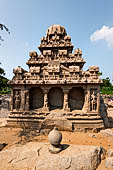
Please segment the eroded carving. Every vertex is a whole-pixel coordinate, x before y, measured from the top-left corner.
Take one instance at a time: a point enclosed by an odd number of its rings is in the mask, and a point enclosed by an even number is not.
[[[18,110],[20,109],[21,99],[21,90],[15,90],[14,93],[14,107],[17,111]]]
[[[90,94],[91,92],[90,100],[91,104],[90,109],[92,111],[96,111],[97,107],[97,90],[94,89],[93,91],[91,88]]]

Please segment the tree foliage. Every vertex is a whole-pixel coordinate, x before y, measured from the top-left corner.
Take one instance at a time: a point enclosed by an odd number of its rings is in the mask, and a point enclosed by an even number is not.
[[[0,76],[3,75],[5,75],[5,73],[4,69],[0,67]],[[1,64],[1,63],[0,62],[0,64]]]
[[[10,91],[10,87],[9,86],[7,83],[8,83],[8,79],[4,77],[5,73],[4,69],[0,67],[0,94],[5,94],[9,92]],[[1,64],[1,63],[0,62],[0,64]]]
[[[100,87],[102,95],[103,94],[113,94],[113,86],[110,81],[109,77],[104,78],[106,79],[102,79],[103,81],[103,83]]]
[[[0,67],[0,94],[9,93],[7,92],[11,89],[10,88],[8,84],[7,85],[8,79],[4,77],[5,75],[5,70],[4,69]],[[9,33],[10,33],[9,30],[5,25],[1,24],[0,25],[0,29],[1,31],[4,30]],[[1,37],[0,35],[0,40],[3,41],[2,35]],[[0,45],[1,45],[1,44],[0,43]],[[0,62],[0,64],[1,64],[1,63]]]

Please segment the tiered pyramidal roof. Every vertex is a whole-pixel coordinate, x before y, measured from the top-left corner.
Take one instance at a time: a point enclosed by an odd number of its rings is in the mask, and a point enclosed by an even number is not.
[[[88,83],[101,83],[101,81],[98,74],[99,70],[99,67],[95,66],[91,66],[87,71],[83,71],[83,67],[85,63],[85,61],[82,57],[82,50],[78,48],[74,50],[74,53],[72,53],[74,47],[71,42],[71,36],[67,35],[66,31],[64,27],[59,25],[52,25],[47,31],[46,36],[41,38],[41,42],[38,48],[42,54],[38,55],[37,52],[33,51],[29,53],[30,59],[26,62],[29,67],[29,72],[26,71],[20,67],[20,66],[14,69],[13,71],[15,75],[12,80],[11,84],[59,84],[70,84],[77,83],[75,84]]]

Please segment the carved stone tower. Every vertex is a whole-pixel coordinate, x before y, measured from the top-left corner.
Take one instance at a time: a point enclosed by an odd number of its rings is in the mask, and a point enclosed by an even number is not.
[[[46,36],[41,39],[41,43],[39,47],[38,47],[41,53],[39,56],[35,51],[29,53],[30,59],[26,62],[29,67],[29,72],[26,71],[19,66],[13,70],[14,76],[10,83],[12,87],[11,96],[11,100],[10,104],[11,111],[8,121],[9,125],[17,125],[21,126],[22,122],[30,123],[30,126],[34,126],[41,127],[42,123],[47,117],[49,115],[56,112],[62,115],[66,120],[71,122],[74,129],[81,128],[91,129],[95,128],[100,129],[104,127],[103,121],[99,113],[100,105],[100,87],[101,81],[98,74],[100,68],[96,66],[91,66],[87,71],[83,71],[83,67],[86,61],[82,57],[82,49],[75,49],[73,54],[73,46],[71,42],[71,37],[67,35],[66,31],[64,27],[59,25],[52,25],[47,31]]]

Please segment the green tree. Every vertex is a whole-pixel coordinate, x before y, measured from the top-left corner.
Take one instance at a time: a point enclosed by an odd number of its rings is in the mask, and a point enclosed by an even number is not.
[[[0,75],[5,75],[5,73],[4,69],[0,67]],[[1,63],[0,62],[0,64],[1,64]]]
[[[102,94],[113,94],[113,86],[110,81],[109,77],[104,78],[106,79],[102,79],[103,83],[101,84],[100,89]]]
[[[8,79],[4,77],[5,73],[4,69],[0,67],[0,94],[5,94],[10,92],[10,86],[6,83],[8,83]],[[1,63],[0,62],[0,64],[1,64]]]
[[[107,87],[111,87],[112,85],[110,81],[109,77],[106,77],[106,79],[102,79],[103,81],[103,86]]]
[[[5,93],[7,93],[8,92],[10,87],[9,86],[7,83],[8,81],[8,79],[4,77],[5,75],[5,70],[4,69],[0,67],[0,94]],[[8,32],[9,33],[10,33],[9,30],[5,25],[1,24],[0,25],[0,29],[1,31],[4,30]],[[0,37],[0,41],[4,41],[1,35]],[[1,62],[0,64],[1,66]],[[1,45],[1,44],[0,43],[0,45]]]

